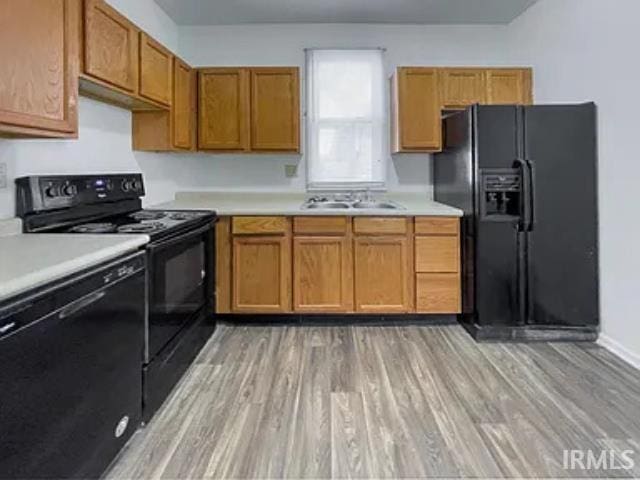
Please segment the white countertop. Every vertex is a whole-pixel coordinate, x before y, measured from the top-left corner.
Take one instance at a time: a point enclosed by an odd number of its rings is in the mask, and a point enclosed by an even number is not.
[[[436,202],[427,199],[424,194],[400,193],[374,194],[376,199],[391,200],[401,205],[404,209],[393,210],[385,209],[348,210],[326,209],[301,209],[302,204],[312,194],[302,193],[252,192],[232,192],[213,191],[209,192],[177,192],[174,201],[154,206],[150,208],[194,210],[200,209],[215,210],[219,216],[266,215],[326,216],[330,215],[345,216],[462,216],[461,210]]]
[[[0,237],[0,301],[106,261],[135,250],[149,242],[149,237],[145,235],[81,235],[59,234],[15,234]]]

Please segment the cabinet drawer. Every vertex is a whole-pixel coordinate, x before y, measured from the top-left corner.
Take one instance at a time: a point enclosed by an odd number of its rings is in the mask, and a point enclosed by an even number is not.
[[[431,236],[427,237],[416,237],[415,242],[415,256],[416,272],[429,272],[433,273],[442,272],[446,272],[455,273],[459,271],[459,241],[458,237],[446,236]]]
[[[325,234],[342,235],[346,233],[348,220],[347,217],[295,217],[293,227],[294,233],[299,234]]]
[[[415,217],[415,233],[418,234],[441,235],[458,235],[460,222],[459,218],[455,217]]]
[[[239,234],[285,234],[288,230],[288,223],[286,217],[252,216],[248,216],[246,217],[233,217],[232,222],[232,233],[236,235]]]
[[[424,273],[419,273],[416,277],[416,309],[418,313],[445,314],[461,313],[460,280],[459,274],[453,273],[440,274]]]
[[[408,218],[386,217],[358,217],[354,219],[354,232],[357,234],[394,234],[406,234]]]

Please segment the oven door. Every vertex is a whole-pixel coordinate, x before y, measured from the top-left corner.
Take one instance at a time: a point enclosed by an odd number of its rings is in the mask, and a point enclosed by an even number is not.
[[[189,231],[178,236],[149,245],[147,249],[149,253],[148,288],[148,323],[145,362],[149,362],[187,325],[197,316],[203,314],[213,314],[215,261],[214,256],[214,228],[210,223],[203,227]]]

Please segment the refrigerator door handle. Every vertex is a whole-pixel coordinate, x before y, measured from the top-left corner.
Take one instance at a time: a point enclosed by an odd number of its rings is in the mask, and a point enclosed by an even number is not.
[[[529,178],[529,186],[528,188],[529,192],[527,197],[529,204],[529,223],[527,227],[527,231],[529,232],[533,231],[535,222],[535,200],[534,202],[535,187],[534,189],[536,177],[534,164],[531,160],[527,159],[525,161],[529,171],[528,180]]]
[[[531,231],[532,227],[532,213],[531,209],[532,205],[532,197],[531,188],[532,184],[531,177],[531,171],[527,161],[519,158],[516,158],[514,162],[514,168],[518,168],[520,170],[521,178],[521,191],[520,214],[520,218],[518,222],[518,231],[523,232]]]

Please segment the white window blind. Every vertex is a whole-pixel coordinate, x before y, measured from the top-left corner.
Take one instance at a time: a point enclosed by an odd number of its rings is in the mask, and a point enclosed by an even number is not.
[[[385,184],[386,169],[384,152],[385,110],[384,77],[382,53],[381,49],[361,50],[314,49],[307,51],[307,128],[308,189],[382,188]]]

